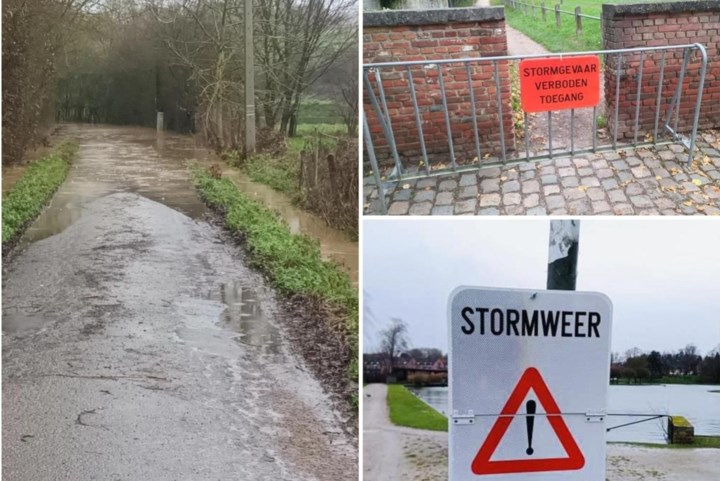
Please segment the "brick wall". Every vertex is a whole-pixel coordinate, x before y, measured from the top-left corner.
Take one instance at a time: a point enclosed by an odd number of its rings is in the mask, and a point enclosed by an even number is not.
[[[501,56],[508,55],[503,7],[488,8],[442,9],[423,11],[388,11],[364,13],[363,56],[365,64],[398,61],[433,60],[455,58]],[[471,64],[469,83],[466,67],[461,64],[443,65],[442,70],[456,159],[460,163],[468,162],[476,157],[469,88],[472,83],[477,113],[477,119],[482,155],[499,153],[500,137],[499,111],[492,63]],[[417,165],[422,157],[406,67],[381,69],[381,78],[397,146],[405,166]],[[413,80],[422,121],[423,136],[431,163],[450,163],[448,143],[437,64],[412,66]],[[364,108],[379,161],[387,165],[391,154],[367,91],[364,91]],[[508,63],[498,63],[506,144],[511,148],[514,144]],[[373,90],[380,101],[376,72],[371,70],[369,77]]]
[[[707,48],[708,65],[704,87],[699,125],[699,129],[720,128],[720,2],[713,0],[653,4],[603,5],[603,40],[605,48],[612,49],[674,45],[701,43]],[[632,138],[634,129],[640,54],[625,54],[621,63],[618,131],[620,138]],[[643,59],[643,76],[641,90],[639,125],[640,137],[653,129],[655,118],[655,107],[659,85],[660,69],[662,53],[645,52]],[[679,128],[680,132],[690,132],[699,82],[700,56],[697,50],[691,53],[682,89]],[[662,92],[660,126],[678,82],[682,63],[682,52],[678,49],[674,54],[667,53],[665,58],[666,64]],[[609,129],[613,133],[614,125],[615,96],[617,56],[610,56],[607,61],[605,75],[605,92]]]

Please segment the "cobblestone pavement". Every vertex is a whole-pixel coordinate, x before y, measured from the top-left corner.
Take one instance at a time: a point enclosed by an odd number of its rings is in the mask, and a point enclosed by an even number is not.
[[[387,184],[388,214],[393,215],[720,215],[720,133],[711,132],[698,135],[698,149],[692,166],[686,166],[686,149],[678,145],[591,154],[573,158],[556,159],[505,167],[493,167],[458,175],[429,178]],[[364,180],[365,214],[381,214],[377,189],[371,176]]]

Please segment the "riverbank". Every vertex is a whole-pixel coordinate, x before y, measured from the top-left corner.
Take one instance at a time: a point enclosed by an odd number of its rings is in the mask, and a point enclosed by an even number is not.
[[[388,385],[387,400],[389,411],[389,417],[392,423],[399,426],[436,431],[448,432],[448,421],[446,417],[434,409],[417,396],[408,390],[405,386],[399,385]]]

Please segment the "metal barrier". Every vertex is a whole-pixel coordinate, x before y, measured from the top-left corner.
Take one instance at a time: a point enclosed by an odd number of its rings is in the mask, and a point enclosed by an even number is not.
[[[701,43],[673,46],[651,47],[533,55],[410,61],[364,64],[363,69],[364,91],[378,128],[373,132],[365,115],[363,121],[365,147],[385,214],[383,179],[391,182],[465,172],[498,165],[509,165],[587,153],[681,142],[688,150],[688,164],[693,160],[704,81],[707,68],[707,52]],[[528,132],[528,114],[524,113],[524,153],[512,147],[513,132],[506,130],[504,112],[510,105],[502,97],[509,95],[511,80],[508,73],[499,74],[510,63],[532,58],[584,56],[601,54],[606,86],[614,87],[614,105],[612,142],[598,145],[597,124],[599,106],[581,110],[592,110],[592,140],[590,145],[576,145],[575,109],[570,110],[570,145],[563,148],[553,144],[553,115],[561,111],[547,112],[547,148],[534,148],[531,156]],[[682,136],[679,129],[680,105],[691,53],[697,53],[700,62],[698,83],[689,138]],[[628,142],[619,136],[621,76],[627,78],[634,75],[637,79],[633,125],[628,123],[631,113],[623,112],[624,121],[633,136]],[[656,57],[660,57],[659,79],[656,85],[648,86],[657,89],[657,93],[647,94],[642,100],[643,70],[650,71]],[[383,176],[378,163],[377,148],[384,149],[395,166]],[[405,113],[401,132],[406,139],[399,147],[393,125],[399,112]],[[452,130],[466,126],[464,151],[459,154]],[[653,118],[643,109],[644,131],[640,132],[641,104],[654,107]],[[452,122],[445,82],[446,77],[452,80]],[[393,96],[405,95],[403,99],[395,99],[390,109],[386,91],[392,91]],[[672,97],[663,96],[664,87],[669,88],[676,81]],[[408,166],[403,160],[418,160],[417,166]],[[489,134],[488,130],[499,134],[499,143]],[[392,86],[383,87],[384,76]],[[666,112],[660,129],[661,111]],[[614,75],[614,81],[608,81],[607,73]],[[423,98],[418,97],[418,88],[422,88]],[[438,150],[440,140],[446,147]],[[440,128],[433,120],[444,123]],[[624,63],[633,67],[624,70]],[[622,137],[630,137],[629,133],[623,132]],[[459,84],[464,89],[458,94]],[[442,121],[438,114],[442,109]]]

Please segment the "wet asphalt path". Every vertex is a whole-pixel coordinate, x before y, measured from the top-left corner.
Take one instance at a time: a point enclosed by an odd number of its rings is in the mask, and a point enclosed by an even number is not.
[[[141,144],[133,145],[132,135],[114,139],[111,128],[80,132],[80,155],[67,181],[29,235],[35,240],[27,243],[6,262],[3,279],[3,470],[4,480],[357,480],[357,449],[342,427],[328,397],[284,341],[282,327],[283,313],[262,277],[246,267],[241,251],[223,240],[221,231],[198,217],[204,209],[184,188],[190,186],[183,168],[154,175],[146,163],[159,160]]]

